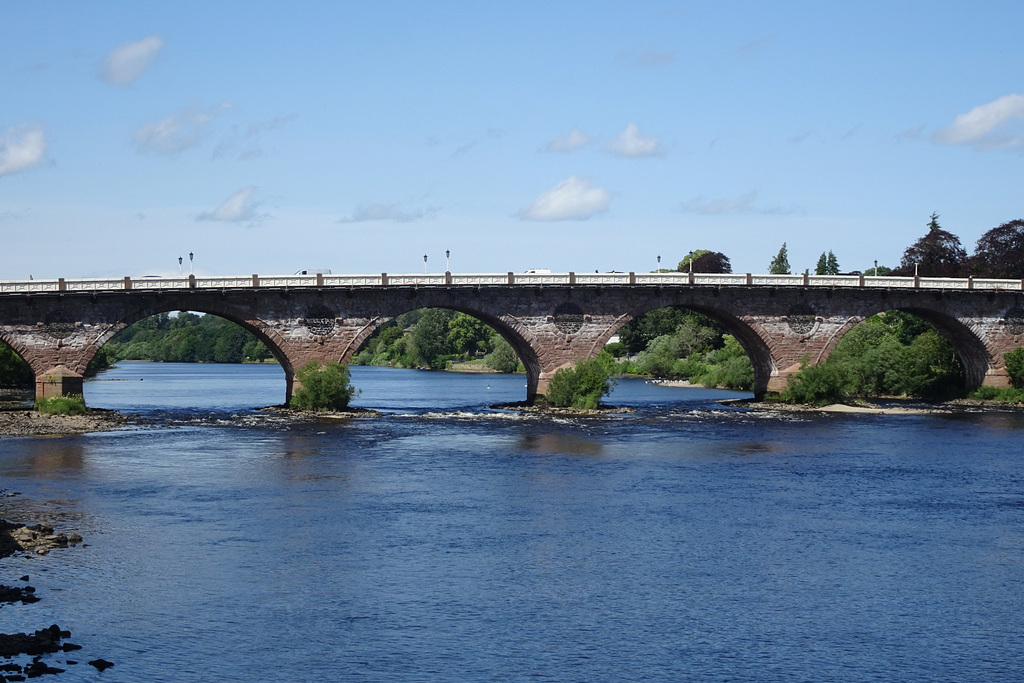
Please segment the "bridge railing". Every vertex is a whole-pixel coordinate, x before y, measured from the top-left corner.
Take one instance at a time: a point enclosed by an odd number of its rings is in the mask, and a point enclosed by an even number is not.
[[[142,278],[134,278],[130,280],[130,285],[132,289],[147,290],[157,290],[188,289],[190,281],[188,277],[146,277]]]
[[[984,278],[953,278],[841,275],[773,274],[719,274],[676,272],[654,273],[506,273],[343,274],[270,275],[199,277],[195,276],[37,280],[0,281],[0,294],[22,294],[64,292],[107,292],[131,290],[152,291],[170,290],[213,289],[340,287],[501,286],[630,286],[726,286],[844,288],[880,288],[901,289],[916,288],[950,291],[973,290],[1004,291],[1024,291],[1024,280]]]
[[[59,284],[57,280],[22,280],[18,281],[0,281],[0,294],[5,293],[23,293],[46,292],[52,292],[59,291]]]
[[[1018,291],[1024,289],[1024,281],[1020,280],[1006,279],[975,278],[973,281],[973,289],[998,290],[1009,290]]]

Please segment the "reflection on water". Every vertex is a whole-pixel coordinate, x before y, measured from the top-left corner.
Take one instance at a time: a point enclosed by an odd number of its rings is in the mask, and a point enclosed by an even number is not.
[[[602,454],[603,448],[602,444],[584,439],[576,435],[550,433],[544,434],[532,433],[522,435],[518,443],[519,449],[525,452],[583,456],[598,456]]]
[[[73,476],[74,472],[82,470],[85,466],[85,456],[84,439],[74,439],[55,437],[40,437],[31,439],[25,439],[20,446],[21,457],[24,461],[26,468],[39,478],[61,478],[67,476]]]
[[[363,403],[392,412],[383,418],[308,423],[232,421],[231,415],[280,400],[284,383],[278,367],[131,365],[115,370],[144,380],[87,383],[89,403],[175,418],[153,427],[61,439],[0,438],[0,485],[24,495],[0,499],[0,516],[40,520],[83,534],[88,545],[39,557],[12,557],[0,564],[0,584],[29,573],[44,602],[2,611],[3,632],[32,630],[58,622],[84,647],[79,662],[101,656],[116,663],[101,675],[76,665],[69,680],[505,680],[1020,680],[1024,673],[1024,480],[1019,443],[1024,420],[1020,414],[947,416],[765,415],[719,406],[714,393],[622,382],[612,402],[638,406],[633,416],[559,420],[487,411],[489,392],[519,393],[521,377],[490,377],[481,387],[440,373],[353,368]]]

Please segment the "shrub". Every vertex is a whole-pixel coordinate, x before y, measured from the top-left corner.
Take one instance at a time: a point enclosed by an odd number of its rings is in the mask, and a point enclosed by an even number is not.
[[[1019,389],[1011,387],[1003,388],[999,388],[988,386],[982,386],[971,393],[969,397],[975,399],[997,401],[1015,403],[1024,403],[1024,388]]]
[[[56,397],[36,399],[35,408],[40,413],[56,415],[80,415],[86,413],[87,411],[83,396],[79,394]]]
[[[736,390],[750,390],[753,385],[754,377],[753,367],[748,357],[744,356],[733,357],[715,365],[706,366],[704,372],[690,376],[690,382],[712,388],[718,387]]]
[[[605,347],[613,357],[618,358],[626,356],[628,352],[628,348],[622,341],[607,344]]]
[[[1012,387],[1019,389],[1024,388],[1024,347],[1020,347],[1004,354],[1004,361],[1006,370]]]
[[[484,361],[487,366],[500,373],[509,373],[516,372],[519,366],[519,360],[511,345],[503,338],[497,337],[494,346],[494,350],[485,356]]]
[[[837,364],[824,363],[819,365],[805,366],[795,375],[790,376],[787,387],[782,394],[783,400],[790,403],[800,403],[814,405],[823,405],[840,402],[845,398],[849,379],[846,369],[842,366]]]
[[[296,374],[296,378],[302,385],[294,394],[290,403],[300,409],[317,411],[342,410],[347,407],[351,398],[356,392],[350,381],[349,367],[337,362],[331,362],[325,365],[317,361],[312,361],[301,368]]]
[[[601,397],[609,393],[614,382],[611,369],[605,358],[597,358],[579,362],[574,368],[563,368],[557,371],[551,381],[546,398],[549,403],[558,407],[571,407],[579,409],[594,409],[599,405]]]

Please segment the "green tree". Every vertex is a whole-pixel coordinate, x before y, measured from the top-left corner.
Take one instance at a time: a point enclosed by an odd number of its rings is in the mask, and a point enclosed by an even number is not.
[[[455,349],[448,340],[449,323],[457,314],[449,309],[432,308],[424,310],[411,335],[411,341],[415,358],[420,365],[434,369],[444,369],[448,360],[455,354]]]
[[[657,337],[650,342],[645,350],[638,355],[636,363],[639,371],[650,376],[662,378],[677,378],[685,376],[685,370],[681,369],[679,360],[690,356],[695,353],[708,351],[714,342],[721,338],[721,333],[717,328],[701,325],[690,319],[684,318],[673,333]]]
[[[519,366],[520,361],[513,348],[505,339],[496,334],[492,343],[493,351],[485,356],[484,362],[489,367],[497,372],[504,373],[509,373],[516,372]]]
[[[827,260],[826,253],[822,252],[817,262],[815,270],[815,275],[827,275]]]
[[[732,335],[725,334],[723,338],[723,346],[707,353],[701,358],[692,355],[688,360],[692,367],[687,374],[691,383],[712,387],[721,387],[729,389],[748,390],[753,386],[754,374],[753,367],[744,349]]]
[[[789,274],[791,271],[788,255],[787,244],[784,242],[778,253],[772,261],[769,267],[769,273],[774,274]]]
[[[826,265],[826,275],[838,275],[840,272],[840,267],[837,259],[833,252],[829,249]]]
[[[349,367],[337,362],[330,362],[325,365],[318,361],[312,361],[301,368],[296,374],[296,379],[302,384],[292,397],[291,402],[293,406],[304,410],[325,411],[345,409],[356,392],[350,381]]]
[[[267,360],[271,357],[271,353],[264,343],[258,339],[251,339],[243,346],[242,353],[243,362],[256,363],[261,363]]]
[[[16,388],[28,388],[34,385],[34,375],[29,365],[10,347],[0,341],[0,386]]]
[[[571,368],[563,368],[557,371],[551,380],[546,398],[548,402],[557,407],[571,407],[579,409],[593,409],[599,406],[601,398],[609,393],[614,383],[613,376],[614,359],[602,352],[605,358],[600,357],[580,362]]]
[[[962,391],[963,379],[962,367],[951,344],[922,318],[905,312],[892,310],[869,318],[849,331],[841,338],[824,364],[803,368],[794,378],[794,388],[787,396],[799,402],[816,402],[806,396],[827,395],[830,402],[836,399],[837,386],[840,379],[844,395],[865,397],[880,396],[913,396],[930,399],[950,397]]]
[[[691,252],[680,261],[676,267],[677,272],[688,272],[691,261],[695,261],[704,255],[712,253],[710,250],[702,249],[698,249]]]
[[[816,365],[806,365],[796,374],[789,377],[787,387],[783,392],[782,397],[786,402],[815,405],[824,405],[841,402],[845,398],[847,391],[848,376],[846,368],[838,364],[831,364],[827,363]]]
[[[1020,347],[1004,354],[1004,361],[1007,372],[1012,387],[1016,389],[1024,389],[1024,348]]]
[[[455,352],[470,355],[479,350],[483,351],[487,349],[491,338],[493,334],[493,330],[477,318],[460,312],[448,321],[448,343]]]

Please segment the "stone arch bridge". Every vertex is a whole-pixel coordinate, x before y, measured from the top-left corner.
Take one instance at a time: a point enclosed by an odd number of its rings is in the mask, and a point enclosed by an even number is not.
[[[556,370],[595,356],[622,325],[650,310],[670,306],[694,309],[716,320],[744,346],[754,366],[756,394],[782,389],[803,361],[823,362],[843,334],[870,315],[897,308],[928,319],[953,345],[964,367],[968,387],[1008,385],[1002,354],[1024,344],[1024,281],[968,279],[841,276],[660,273],[462,274],[382,275],[324,275],[158,278],[0,282],[0,339],[27,361],[36,376],[36,397],[82,393],[82,374],[92,357],[114,334],[137,321],[157,313],[186,310],[218,315],[241,325],[263,341],[282,365],[287,380],[286,401],[295,387],[294,371],[311,360],[348,362],[375,329],[404,312],[427,307],[442,307],[468,313],[489,324],[512,345],[527,369],[527,400],[543,394]]]

